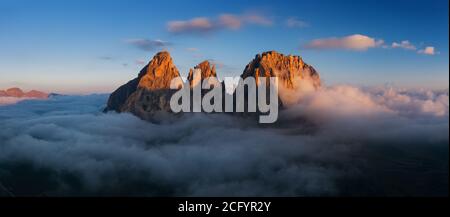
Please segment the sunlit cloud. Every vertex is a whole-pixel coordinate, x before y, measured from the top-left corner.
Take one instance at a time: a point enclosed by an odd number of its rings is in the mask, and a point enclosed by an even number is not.
[[[237,16],[232,14],[223,14],[219,16],[219,25],[220,25],[227,28],[232,29],[237,29],[241,28],[242,24],[242,20]]]
[[[194,18],[190,20],[184,21],[170,21],[168,24],[168,31],[173,33],[192,32],[206,32],[211,30],[215,28],[211,21],[207,18],[201,17],[197,17],[199,18]]]
[[[425,48],[418,51],[419,54],[430,55],[434,55],[438,53],[436,52],[434,47],[432,46],[429,46],[425,47]]]
[[[392,43],[391,47],[394,48],[401,48],[407,50],[416,50],[417,48],[412,44],[411,43],[411,42],[407,40],[404,40],[399,43],[395,42]]]
[[[370,48],[380,47],[384,44],[384,40],[378,40],[374,38],[364,35],[359,34],[349,35],[350,36],[340,37],[322,38],[313,40],[305,44],[304,47],[310,49],[340,49],[360,51],[364,51]]]
[[[250,12],[252,13],[247,13],[241,16],[241,18],[242,22],[250,24],[252,24],[264,26],[269,26],[273,25],[273,20],[265,15],[255,12]]]
[[[194,18],[187,20],[181,20],[169,21],[167,24],[167,28],[168,32],[176,34],[190,33],[193,34],[202,34],[214,31],[223,30],[237,30],[242,28],[243,26],[248,25],[269,26],[273,24],[273,21],[268,17],[260,13],[252,12],[251,13],[237,14],[228,14],[230,13],[220,14],[217,18],[199,17]]]

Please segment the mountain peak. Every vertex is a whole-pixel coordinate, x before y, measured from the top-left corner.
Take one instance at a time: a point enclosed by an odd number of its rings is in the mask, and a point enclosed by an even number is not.
[[[199,69],[201,73],[201,81],[197,81],[193,82],[194,78],[194,70],[192,69],[190,69],[187,79],[189,82],[191,86],[193,86],[204,80],[206,78],[212,77],[213,78],[217,78],[216,70],[215,65],[211,64],[209,61],[205,60],[194,67],[194,69]]]
[[[164,89],[170,89],[170,83],[172,79],[180,76],[180,75],[168,51],[162,51],[157,53],[146,67],[145,74],[141,77],[139,81],[138,88],[144,88],[149,90]]]
[[[0,96],[7,97],[13,97],[20,98],[24,97],[31,98],[38,98],[43,99],[48,98],[48,94],[40,91],[34,90],[27,92],[25,92],[21,89],[17,87],[12,87],[14,88],[9,88],[6,90],[0,90]]]
[[[246,67],[242,75],[243,79],[250,76],[257,78],[258,77],[278,77],[280,82],[285,88],[290,89],[295,89],[297,86],[298,80],[310,79],[312,82],[314,87],[316,88],[320,87],[320,83],[321,84],[319,75],[315,69],[304,62],[300,56],[288,55],[287,56],[279,53],[275,51],[269,51],[256,55],[255,57]]]
[[[117,112],[130,112],[144,119],[151,119],[154,112],[161,111],[168,111],[170,98],[174,90],[170,90],[171,81],[176,78],[180,78],[180,74],[173,61],[168,51],[160,51],[152,59],[140,72],[136,78],[123,85],[113,92],[109,98],[107,107],[105,111],[113,110]]]
[[[111,94],[105,111],[130,112],[143,119],[148,120],[155,120],[160,112],[166,112],[171,113],[170,102],[171,97],[177,90],[169,88],[173,78],[178,78],[183,82],[169,52],[163,51],[156,54],[149,63],[144,67],[136,78],[123,85]],[[287,105],[290,103],[280,95],[290,91],[296,91],[299,85],[304,85],[304,82],[298,82],[305,80],[311,81],[312,86],[316,89],[320,87],[320,80],[319,75],[314,68],[303,62],[302,57],[290,55],[286,56],[275,51],[268,51],[257,55],[246,67],[241,76],[242,78],[253,77],[257,78],[262,77],[277,77],[279,80],[279,96],[283,105]],[[208,61],[203,61],[190,70],[187,81],[192,87],[198,84],[206,78],[210,77],[218,79],[215,66]],[[198,69],[201,74],[201,80],[194,80],[194,69]],[[209,90],[202,90],[202,95]]]
[[[24,93],[20,88],[16,87],[12,87],[14,88],[10,88],[5,91],[8,96],[13,97],[23,97],[24,95]]]

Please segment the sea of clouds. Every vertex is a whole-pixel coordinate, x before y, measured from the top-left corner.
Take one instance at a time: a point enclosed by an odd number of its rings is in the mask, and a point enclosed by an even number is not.
[[[341,85],[323,88],[318,91],[302,91],[300,95],[290,94],[283,99],[290,98],[291,106],[280,113],[279,122],[273,125],[258,125],[255,120],[224,114],[203,114],[185,115],[174,122],[158,124],[143,121],[131,114],[101,113],[107,101],[107,95],[71,96],[56,96],[44,101],[23,101],[13,105],[0,106],[0,196],[24,195],[29,196],[263,196],[360,196],[374,195],[395,196],[448,196],[449,91],[406,90],[390,87],[368,88]]]
[[[0,96],[0,106],[2,105],[6,105],[15,104],[21,101],[28,100],[39,100],[35,98],[23,97],[10,97]]]

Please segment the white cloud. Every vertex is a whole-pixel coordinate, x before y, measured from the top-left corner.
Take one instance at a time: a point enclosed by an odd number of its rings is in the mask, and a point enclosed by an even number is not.
[[[429,46],[425,47],[425,48],[418,51],[418,53],[428,55],[433,55],[437,54],[434,47],[430,46]]]
[[[394,48],[400,48],[408,50],[416,50],[417,48],[407,40],[404,40],[399,43],[395,42],[392,43],[391,47]]]
[[[374,48],[380,46],[384,43],[382,40],[377,40],[368,36],[359,34],[350,35],[345,37],[337,38],[339,37],[326,38],[316,39],[309,42],[303,47],[313,49],[343,49],[360,51],[364,51],[370,48]]]
[[[412,196],[447,195],[448,175],[448,147],[449,135],[448,108],[449,104],[448,91],[443,92],[424,90],[401,90],[394,88],[360,88],[349,86],[323,87],[320,91],[298,92],[301,102],[280,113],[280,125],[264,127],[255,126],[253,120],[221,114],[213,115],[197,114],[181,116],[176,122],[157,124],[146,122],[129,114],[101,113],[108,95],[74,96],[63,96],[44,101],[27,101],[11,106],[0,107],[0,181],[13,194],[32,196],[37,195],[52,195],[179,196],[309,196],[332,195],[405,195]],[[424,189],[423,183],[434,187]],[[407,182],[403,180],[421,180],[416,182]],[[0,196],[5,193],[0,187]]]
[[[286,20],[286,26],[287,26],[291,28],[302,28],[307,27],[310,25],[306,22],[298,19],[299,18],[294,17],[291,17]]]
[[[0,106],[5,105],[15,104],[22,101],[29,100],[36,100],[35,98],[21,97],[8,97],[0,96]]]

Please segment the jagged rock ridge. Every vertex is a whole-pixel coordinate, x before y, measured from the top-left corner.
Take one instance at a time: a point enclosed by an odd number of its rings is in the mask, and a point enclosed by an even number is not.
[[[170,88],[172,79],[177,78],[179,82],[177,87],[180,88],[184,85],[180,77],[179,71],[174,64],[170,55],[167,51],[163,51],[156,54],[150,62],[140,72],[137,78],[120,87],[110,95],[105,111],[130,112],[143,119],[148,120],[154,120],[155,114],[160,113],[170,113],[170,97],[178,90]],[[278,77],[283,88],[288,89],[295,89],[299,85],[297,80],[310,80],[315,88],[319,88],[321,84],[319,75],[313,67],[307,64],[298,56],[286,56],[273,51],[259,54],[247,65],[241,77],[245,79],[250,76],[255,77]],[[211,77],[217,79],[216,67],[207,61],[204,61],[199,64],[189,71],[187,81],[191,87],[199,84],[204,78]],[[199,69],[202,77],[201,81],[195,81],[194,69]],[[224,84],[221,83],[223,91],[225,89]],[[202,95],[206,92],[202,90]]]

